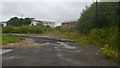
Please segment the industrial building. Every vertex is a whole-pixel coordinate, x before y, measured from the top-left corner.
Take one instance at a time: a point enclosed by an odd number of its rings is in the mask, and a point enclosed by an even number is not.
[[[68,22],[63,22],[62,25],[62,27],[67,28],[74,28],[75,26],[75,21],[66,21]]]
[[[43,19],[32,19],[31,22],[30,26],[35,25],[33,26],[40,24],[41,24],[45,26],[55,27],[55,20],[51,20]]]

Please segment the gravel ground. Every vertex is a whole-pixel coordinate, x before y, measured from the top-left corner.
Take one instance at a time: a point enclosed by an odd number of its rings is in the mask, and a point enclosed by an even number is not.
[[[5,66],[115,66],[119,65],[115,62],[111,60],[107,59],[99,53],[98,55],[98,53],[99,47],[93,45],[87,46],[83,46],[70,42],[58,40],[47,38],[42,37],[28,36],[21,36],[27,39],[19,43],[14,43],[7,45],[9,46],[3,47],[3,50],[8,49],[12,49],[12,51],[5,53],[2,56],[2,65]]]

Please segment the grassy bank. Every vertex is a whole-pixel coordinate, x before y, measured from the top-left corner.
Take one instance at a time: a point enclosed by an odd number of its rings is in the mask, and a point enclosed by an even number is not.
[[[87,34],[83,34],[76,31],[78,30],[73,29],[63,28],[50,28],[48,29],[47,27],[35,26],[18,26],[20,27],[6,26],[8,27],[4,27],[3,30],[4,33],[18,33],[33,34],[63,34],[65,35],[64,38],[66,40],[72,41],[76,43],[79,43],[83,45],[89,45],[89,44],[100,46],[101,48],[100,52],[104,53],[102,54],[104,55],[108,58],[118,61],[118,58],[120,61],[120,57],[118,56],[120,56],[118,48],[119,48],[118,41],[118,27],[104,28],[94,28],[90,30]],[[3,40],[2,44],[5,45],[8,43],[13,42],[18,42],[22,39],[19,37],[14,37],[3,35],[2,42]]]
[[[2,35],[2,44],[3,46],[8,44],[9,43],[20,42],[22,39],[23,41],[23,38],[14,36]]]
[[[18,33],[21,34],[19,33],[26,34],[42,34],[48,31],[47,28],[47,27],[39,25],[40,26],[31,26],[28,25],[24,26],[11,26],[3,27],[2,30],[3,33]]]
[[[73,42],[79,43],[83,45],[90,45],[88,44],[92,45],[90,44],[96,45],[101,47],[100,52],[103,52],[101,53],[107,57],[107,58],[112,59],[116,61],[120,61],[120,53],[118,49],[120,47],[118,43],[118,28],[104,28],[100,29],[98,28],[94,28],[96,29],[92,29],[87,35],[77,33],[77,32],[65,34],[65,37],[63,38],[70,40],[71,41],[75,41]]]

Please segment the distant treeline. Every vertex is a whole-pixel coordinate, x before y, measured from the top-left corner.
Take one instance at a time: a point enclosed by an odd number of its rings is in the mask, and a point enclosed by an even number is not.
[[[120,14],[119,10],[120,6],[119,7],[119,2],[100,2],[96,3],[91,4],[91,6],[89,7],[86,6],[86,9],[82,10],[84,11],[82,12],[80,17],[78,21],[76,26],[77,26],[78,31],[84,33],[88,33],[91,29],[96,28],[107,28],[114,27],[118,27],[118,20],[120,20],[120,16],[119,12]]]
[[[12,18],[6,22],[7,25],[12,26],[21,26],[26,25],[30,25],[31,21],[31,18],[23,18],[25,19],[21,18],[14,17]]]

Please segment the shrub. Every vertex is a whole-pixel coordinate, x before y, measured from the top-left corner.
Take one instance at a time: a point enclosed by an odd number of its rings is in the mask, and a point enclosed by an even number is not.
[[[101,43],[101,45],[105,43],[106,37],[107,36],[106,31],[105,31],[102,29],[98,29],[94,28],[96,29],[92,29],[88,35],[89,39],[90,42],[94,44],[100,45]]]
[[[105,28],[99,29],[95,28],[97,29],[92,29],[88,35],[89,39],[90,42],[94,44],[100,45],[102,48],[101,47],[101,52],[103,52],[103,54],[107,57],[111,58],[115,60],[119,60],[117,59],[120,58],[120,57],[117,57],[120,55],[118,51],[120,51],[118,49],[120,46],[118,44],[118,40],[119,42],[118,37],[118,28],[116,27],[112,27],[110,28]]]
[[[120,33],[119,31],[118,33],[118,28],[116,27],[113,27],[109,28],[95,28],[90,31],[87,35],[85,35],[78,33],[80,34],[74,34],[76,33],[70,34],[72,33],[67,34],[65,38],[67,38],[78,43],[87,44],[94,44],[99,46],[102,48],[100,50],[103,54],[104,55],[108,58],[109,58],[113,59],[117,61],[120,60],[120,51],[119,50],[120,46],[117,44],[119,43],[118,36]]]
[[[8,27],[3,27],[3,28],[2,32],[5,33],[25,33],[23,34],[30,33],[36,33],[34,34],[39,33],[37,34],[45,33],[47,31],[47,27],[43,26],[16,26],[18,27],[12,26],[6,26]]]
[[[106,44],[101,48],[101,52],[108,58],[115,59],[113,60],[119,61],[120,59],[119,55],[120,57],[120,55],[117,48],[113,48],[110,46]]]
[[[2,35],[2,45],[7,45],[9,43],[19,42],[19,41],[23,40],[23,38],[14,36]]]
[[[10,33],[14,32],[14,27],[12,26],[6,26],[8,27],[3,27],[2,30],[3,33]]]

